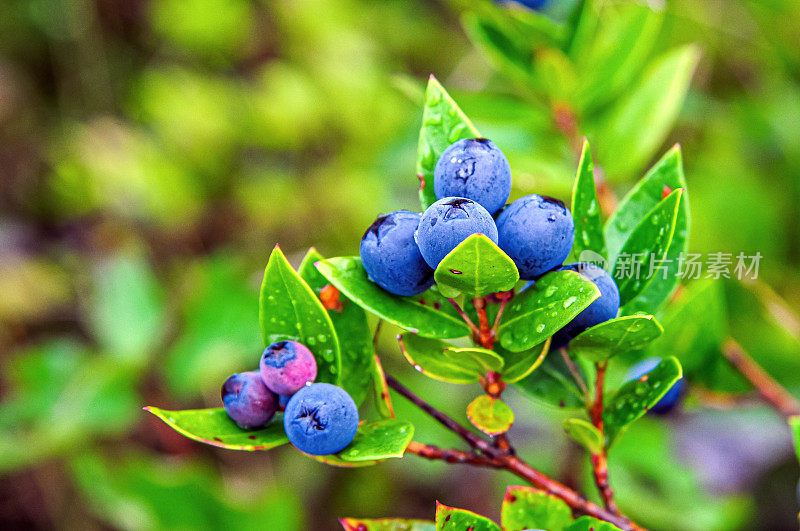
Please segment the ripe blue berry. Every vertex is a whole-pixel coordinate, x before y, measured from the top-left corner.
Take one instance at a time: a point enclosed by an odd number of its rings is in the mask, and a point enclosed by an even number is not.
[[[682,376],[667,392],[649,411],[656,414],[664,414],[670,412],[678,403],[684,390],[685,384],[684,378]],[[643,360],[633,366],[628,372],[625,379],[627,381],[635,380],[650,372],[661,362],[660,358],[655,357]]]
[[[422,215],[405,210],[399,210],[378,217],[363,235],[360,247],[360,255],[365,269],[371,280],[387,291],[398,295],[411,296],[424,292],[434,284],[433,271],[424,260],[414,239],[414,235]]]
[[[221,390],[221,395],[225,411],[239,426],[245,429],[251,429],[266,425],[272,418],[278,407],[278,399],[264,384],[258,371],[251,371],[231,375],[224,383]]]
[[[530,280],[562,264],[571,251],[574,237],[574,225],[570,212],[560,200],[534,194],[519,198],[503,210],[497,219],[498,239],[498,246],[509,255],[518,267],[521,279]]]
[[[465,239],[473,234],[483,234],[496,243],[498,237],[497,228],[492,217],[486,209],[476,202],[470,199],[458,197],[449,197],[438,200],[434,203],[424,212],[415,236],[416,241],[423,257],[430,267],[435,269],[444,257]]]
[[[591,327],[616,317],[620,306],[620,297],[618,288],[613,278],[602,268],[594,264],[586,262],[577,262],[563,266],[558,270],[569,270],[577,272],[594,283],[600,291],[600,297],[594,301],[570,322],[553,336],[551,348],[560,348],[567,345],[570,340],[582,332]]]
[[[299,342],[286,340],[273,343],[264,350],[260,362],[260,373],[265,386],[278,395],[292,395],[308,383],[313,382],[317,374],[317,366],[315,358],[309,349]]]
[[[357,407],[348,393],[339,387],[325,383],[316,383],[302,389],[293,395],[287,404],[284,416],[284,429],[291,443],[300,450],[310,455],[326,455],[339,452],[353,440],[357,429],[359,420]]]
[[[541,10],[550,0],[512,0],[527,7],[533,10]],[[501,0],[502,3],[506,3],[510,0]]]
[[[434,189],[437,198],[454,197],[464,197],[475,201],[485,208],[490,214],[494,214],[504,206],[510,195],[512,182],[510,165],[503,152],[487,139],[477,138],[475,139],[462,139],[450,145],[441,155],[434,170]]]

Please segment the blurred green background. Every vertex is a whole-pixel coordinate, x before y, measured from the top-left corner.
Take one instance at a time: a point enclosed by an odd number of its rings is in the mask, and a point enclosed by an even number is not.
[[[483,2],[430,0],[3,0],[0,8],[0,527],[43,529],[185,529],[204,528],[337,529],[337,516],[433,516],[435,499],[496,517],[509,476],[407,458],[360,470],[326,468],[287,447],[268,453],[238,453],[213,449],[182,438],[139,409],[148,403],[168,408],[219,406],[218,386],[230,372],[254,368],[260,352],[256,293],[269,251],[277,241],[295,265],[312,244],[325,255],[356,254],[360,235],[378,213],[402,208],[417,209],[415,159],[425,79],[434,72],[484,134],[506,151],[515,174],[515,196],[539,191],[567,199],[576,167],[575,139],[588,135],[609,188],[619,198],[672,143],[682,143],[692,209],[692,252],[762,253],[759,288],[725,288],[737,339],[792,391],[800,391],[800,323],[792,309],[800,304],[800,4],[795,0],[599,1],[586,30],[594,36],[568,58],[532,35],[561,36],[575,1],[555,0],[543,15]],[[721,406],[693,395],[682,412],[667,419],[644,418],[614,448],[611,471],[623,510],[653,529],[796,529],[798,469],[785,425],[775,413],[752,400]],[[586,459],[566,441],[558,421],[564,414],[511,393],[518,421],[511,433],[523,453],[547,472],[574,484],[587,483]],[[406,365],[387,331],[380,346],[386,369],[459,419],[475,390],[426,380]],[[452,445],[458,443],[398,397],[394,408],[415,423],[418,441]],[[671,60],[684,70],[682,79],[661,79]],[[511,37],[497,32],[510,18],[523,29]],[[509,56],[495,57],[487,41],[507,47]],[[655,91],[652,99],[635,100],[637,87]]]

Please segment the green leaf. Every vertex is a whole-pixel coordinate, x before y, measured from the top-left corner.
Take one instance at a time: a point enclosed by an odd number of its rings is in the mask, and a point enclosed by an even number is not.
[[[621,305],[624,305],[644,291],[659,273],[650,271],[650,263],[657,265],[665,258],[675,230],[678,213],[683,197],[683,189],[677,189],[653,208],[630,234],[614,264],[613,276],[619,289]]]
[[[363,402],[369,390],[374,352],[372,338],[365,311],[343,295],[337,298],[341,307],[327,310],[334,327],[340,349],[341,369],[340,385],[351,395],[357,406]],[[323,289],[331,290],[337,295],[341,295],[336,288],[330,285],[314,266],[314,263],[324,258],[312,247],[305,256],[298,270],[299,274],[318,296]]]
[[[466,33],[475,46],[495,68],[522,85],[535,84],[537,80],[532,78],[533,68],[531,43],[511,27],[507,20],[503,20],[498,16],[488,13],[465,12],[462,16],[462,25]]]
[[[116,357],[144,363],[153,348],[162,340],[165,329],[165,320],[164,293],[148,263],[143,258],[118,256],[102,263],[93,269],[93,291],[88,310],[89,323],[93,333],[102,348]]]
[[[282,419],[282,414],[278,413],[265,428],[254,430],[245,430],[236,425],[222,408],[170,411],[151,406],[143,408],[159,418],[176,431],[191,439],[207,444],[228,449],[253,451],[258,450],[267,450],[287,443],[288,439],[285,434]]]
[[[661,144],[673,125],[683,104],[692,76],[700,57],[700,52],[695,46],[689,45],[667,52],[654,62],[637,85],[628,90],[613,110],[594,128],[594,138],[603,138],[601,157],[608,175],[624,174],[641,166]]]
[[[372,422],[365,422],[360,425],[353,441],[343,450],[336,455],[344,461],[351,462],[371,461],[403,457],[404,453],[414,434],[414,427],[410,422],[393,419],[385,419]]]
[[[634,350],[639,350],[644,348],[663,333],[663,328],[653,316],[636,315],[613,319],[592,327],[578,335],[569,344],[570,353],[581,355],[592,361],[601,361],[609,359],[618,354]]]
[[[465,322],[457,315],[444,311],[448,302],[443,303],[433,297],[436,293],[431,290],[417,297],[403,297],[390,294],[368,279],[360,259],[356,257],[339,257],[321,261],[315,264],[320,273],[349,298],[360,306],[384,319],[421,336],[441,339],[467,336],[470,332]],[[419,301],[427,296],[425,305]]]
[[[463,241],[444,257],[436,269],[434,277],[439,289],[443,294],[447,294],[445,287],[455,291],[454,296],[459,292],[471,297],[481,297],[489,294],[512,289],[519,279],[519,273],[512,259],[484,234],[473,234]]]
[[[501,531],[499,526],[489,519],[470,511],[447,506],[437,501],[436,512],[436,531],[464,531],[471,528],[474,531]]]
[[[463,384],[475,383],[488,371],[501,371],[504,359],[491,350],[478,347],[472,347],[458,348],[439,340],[424,338],[412,333],[404,333],[398,338],[405,357],[413,367],[427,376],[445,382]]]
[[[540,345],[522,352],[513,352],[503,349],[501,345],[495,345],[495,352],[505,359],[502,374],[504,383],[514,383],[528,376],[543,363],[548,352],[550,344],[550,340],[548,339]]]
[[[373,390],[378,411],[382,418],[394,418],[394,413],[385,374],[380,359],[376,353],[373,359],[373,363],[371,371]]]
[[[610,523],[588,516],[582,516],[574,521],[572,524],[564,528],[564,531],[621,531],[619,528]]]
[[[609,250],[609,262],[613,263],[625,243],[642,218],[664,199],[664,194],[673,190],[686,187],[680,147],[676,145],[665,154],[621,201],[617,209],[611,216],[605,226],[605,235]],[[677,215],[675,231],[665,259],[666,273],[659,271],[645,290],[621,309],[620,315],[631,315],[638,312],[655,313],[675,290],[680,282],[680,260],[683,254],[687,252],[690,223],[690,207],[688,197],[685,190]]]
[[[339,520],[344,530],[345,531],[435,531],[436,527],[435,523],[431,521],[421,520],[389,518],[373,519],[351,518],[344,518]]]
[[[597,454],[602,452],[604,447],[604,439],[602,435],[595,426],[585,420],[576,418],[571,418],[564,421],[563,426],[566,432],[577,442],[584,447],[591,453]]]
[[[591,281],[573,271],[557,271],[545,275],[523,292],[517,295],[511,302],[498,329],[498,336],[502,347],[515,352],[521,352],[543,342],[568,323],[599,296],[599,290]]]
[[[450,145],[456,141],[465,138],[473,138],[481,136],[477,130],[435,77],[431,74],[427,87],[425,104],[419,138],[417,161],[417,172],[421,184],[419,195],[423,210],[437,200],[433,188],[434,169],[443,151]]]
[[[532,398],[559,408],[574,409],[580,409],[585,407],[584,398],[575,380],[564,361],[560,352],[550,352],[546,357],[539,368],[526,377],[514,384]],[[584,382],[589,380],[585,374],[581,374]],[[580,365],[578,370],[583,373],[587,371],[580,371]]]
[[[800,460],[800,416],[793,416],[789,417],[788,421],[792,434],[793,442],[796,454]]]
[[[532,529],[539,529],[551,531],[561,531],[573,521],[571,509],[564,501],[534,488],[521,486],[509,486],[503,500],[501,512],[501,520],[503,531],[522,531]]]
[[[574,221],[575,236],[572,252],[580,261],[583,251],[590,251],[597,253],[605,259],[607,256],[607,252],[601,217],[599,202],[597,196],[594,178],[593,165],[589,143],[584,138],[584,142],[577,175],[574,183],[572,195],[571,210]]]
[[[655,368],[641,378],[625,383],[606,405],[603,415],[605,423],[605,431],[610,445],[622,429],[645,414],[652,407],[657,403],[682,376],[682,367],[675,357],[666,357]]]
[[[504,433],[508,431],[514,422],[514,414],[510,407],[500,399],[496,399],[488,395],[482,395],[475,398],[467,407],[466,413],[471,423],[477,428],[487,434],[492,436]]]
[[[316,381],[339,384],[341,373],[340,348],[331,319],[314,292],[294,270],[277,245],[272,252],[264,274],[259,300],[259,321],[265,346],[280,340],[295,340],[305,345],[314,353],[318,368]]]

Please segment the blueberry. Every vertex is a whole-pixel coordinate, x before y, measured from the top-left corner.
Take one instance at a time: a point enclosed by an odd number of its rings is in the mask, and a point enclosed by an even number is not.
[[[444,257],[459,244],[472,234],[483,234],[496,243],[498,237],[497,228],[492,217],[486,209],[476,202],[467,198],[455,197],[449,197],[437,200],[423,214],[418,228],[415,234],[415,238],[424,259],[434,270]]]
[[[682,376],[667,392],[649,411],[656,414],[664,414],[670,412],[679,402],[685,386],[685,381]],[[634,365],[628,372],[625,380],[630,381],[638,379],[652,370],[661,362],[660,358],[655,357],[643,360]]]
[[[361,260],[370,279],[389,292],[405,296],[416,295],[425,291],[434,284],[433,271],[424,260],[414,239],[414,235],[422,215],[405,210],[400,210],[379,216],[363,235],[360,247]]]
[[[545,5],[549,3],[550,0],[513,0],[522,5],[534,10],[541,10]],[[509,3],[510,0],[500,0],[500,3]]]
[[[571,251],[574,237],[574,225],[570,212],[560,200],[534,194],[519,198],[503,210],[497,219],[498,239],[498,246],[509,255],[518,267],[521,279],[530,280],[562,264]]]
[[[266,425],[272,418],[278,407],[278,398],[264,384],[258,371],[251,371],[231,375],[222,386],[221,395],[225,411],[239,426],[245,429],[251,429]]]
[[[308,348],[299,342],[286,340],[273,343],[264,350],[260,362],[260,374],[265,385],[273,392],[279,395],[292,395],[308,383],[313,382],[317,374],[317,366],[314,356]]]
[[[310,455],[326,455],[339,452],[353,440],[357,429],[359,420],[357,407],[348,393],[339,387],[325,383],[316,383],[302,389],[293,395],[287,404],[284,416],[284,429],[291,443],[300,450]]]
[[[502,151],[489,139],[478,138],[476,139],[462,139],[450,145],[442,154],[437,163],[434,173],[434,188],[437,198],[452,197],[464,197],[477,202],[491,214],[495,214],[508,200],[511,190],[511,171],[509,163]]]
[[[581,312],[569,323],[554,335],[551,344],[551,348],[560,348],[566,346],[569,341],[582,332],[591,327],[616,317],[620,306],[620,297],[618,288],[613,278],[602,268],[594,264],[586,262],[577,262],[563,266],[558,270],[568,270],[577,272],[593,282],[600,291],[600,296]]]

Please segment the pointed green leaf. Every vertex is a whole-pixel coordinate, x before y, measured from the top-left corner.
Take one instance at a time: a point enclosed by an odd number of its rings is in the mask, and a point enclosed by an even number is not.
[[[550,338],[544,342],[530,349],[520,352],[514,352],[506,350],[500,345],[495,345],[495,352],[505,359],[502,374],[504,383],[514,383],[521,380],[529,375],[543,363],[548,352],[550,344]]]
[[[371,461],[403,457],[404,453],[414,434],[414,427],[410,422],[393,419],[385,419],[372,422],[365,422],[360,425],[353,441],[343,450],[336,455],[344,461],[351,462]]]
[[[663,333],[663,329],[659,322],[652,316],[637,315],[613,319],[592,327],[575,337],[569,344],[570,353],[581,355],[592,361],[601,361],[609,359],[618,354],[644,348]]]
[[[625,304],[644,291],[660,273],[656,270],[651,271],[651,264],[658,265],[664,260],[675,230],[678,213],[683,197],[683,189],[678,189],[671,193],[648,213],[631,233],[614,264],[613,276],[619,289],[621,305]]]
[[[606,405],[603,415],[605,423],[605,431],[610,445],[623,428],[642,416],[661,399],[682,376],[682,367],[675,357],[667,357],[652,370],[642,377],[624,384]]]
[[[551,531],[561,531],[573,522],[571,510],[568,505],[560,499],[531,487],[519,486],[509,486],[502,502],[501,517],[503,531],[523,531],[533,529],[539,529]]]
[[[543,342],[568,323],[599,296],[599,290],[591,281],[573,271],[558,271],[547,274],[535,282],[535,284],[516,296],[509,304],[498,329],[498,336],[502,347],[515,352],[521,352]]]
[[[278,413],[265,428],[254,430],[245,430],[236,425],[222,408],[171,411],[149,406],[144,409],[155,415],[176,431],[189,438],[203,443],[228,449],[253,451],[258,450],[267,450],[287,443],[288,439],[285,434],[282,419],[282,414]]]
[[[344,518],[339,520],[344,530],[345,531],[435,531],[436,527],[435,523],[431,521],[407,519],[386,518],[374,519],[350,518]]]
[[[339,257],[321,261],[315,264],[320,273],[333,285],[358,305],[382,318],[423,337],[440,338],[453,338],[467,336],[470,332],[465,322],[457,315],[448,311],[449,303],[433,290],[416,297],[403,297],[390,294],[368,279],[360,259],[356,257]]]
[[[584,398],[575,380],[564,361],[560,352],[554,351],[548,354],[540,366],[527,377],[514,384],[532,398],[556,407],[570,409],[581,409],[585,407]],[[578,367],[584,382],[590,381],[582,367]]]
[[[487,237],[481,234],[473,234],[463,241],[444,257],[435,271],[435,280],[441,292],[446,293],[442,288],[446,287],[471,297],[481,297],[489,294],[512,289],[519,279],[519,273],[512,259]]]
[[[575,235],[572,253],[579,261],[583,251],[591,251],[605,258],[607,257],[607,252],[601,217],[599,202],[597,196],[594,178],[593,165],[589,143],[584,139],[583,147],[577,175],[573,187],[571,210],[574,222]]]
[[[489,519],[470,511],[447,506],[437,501],[436,512],[436,531],[465,531],[470,528],[473,531],[501,531],[499,526]]]
[[[359,306],[343,295],[324,278],[314,266],[314,263],[324,258],[313,248],[308,251],[298,270],[299,274],[318,296],[325,289],[338,295],[339,307],[327,310],[335,330],[340,349],[341,371],[340,384],[351,396],[358,406],[364,401],[370,386],[370,370],[373,363],[374,349],[366,312]]]
[[[582,516],[574,521],[572,524],[564,528],[564,531],[622,531],[617,527],[610,523],[588,516]]]
[[[663,156],[622,200],[617,209],[611,216],[605,226],[605,235],[609,250],[609,262],[613,263],[625,242],[643,217],[649,212],[673,190],[686,187],[680,147],[676,145]],[[687,252],[690,223],[690,213],[688,195],[684,192],[676,221],[676,227],[664,263],[666,271],[659,271],[648,287],[620,310],[620,315],[631,315],[638,312],[655,313],[675,290],[680,282],[680,260],[683,254]]]
[[[566,432],[577,442],[584,447],[591,453],[602,453],[604,446],[604,440],[602,435],[595,426],[583,419],[572,418],[564,421],[563,425]]]
[[[503,366],[503,358],[490,350],[478,347],[457,348],[442,341],[424,338],[412,333],[404,333],[399,338],[404,356],[415,369],[432,378],[446,382],[464,384],[475,383],[488,371],[500,371]]]
[[[639,167],[651,157],[669,132],[683,104],[691,79],[700,57],[700,52],[695,46],[689,45],[667,52],[653,63],[636,86],[627,91],[619,100],[612,112],[607,113],[593,129],[594,137],[603,139],[602,150],[599,154],[609,175],[623,174]]]
[[[259,321],[265,346],[284,339],[297,341],[308,347],[315,356],[318,368],[316,381],[338,384],[341,373],[340,358],[340,349],[331,319],[314,292],[294,270],[277,245],[272,252],[264,274],[259,300]]]
[[[500,399],[496,399],[488,395],[480,395],[473,400],[467,407],[466,413],[469,420],[474,426],[488,435],[492,436],[504,433],[508,431],[514,422],[514,414],[510,407]]]
[[[800,459],[800,416],[793,416],[788,419],[788,421],[792,434],[793,442],[796,454]]]
[[[465,138],[475,138],[480,136],[477,130],[435,77],[431,74],[427,87],[425,104],[419,138],[417,161],[417,171],[420,182],[419,196],[423,211],[436,200],[433,184],[434,169],[443,151],[451,144],[458,140]]]

